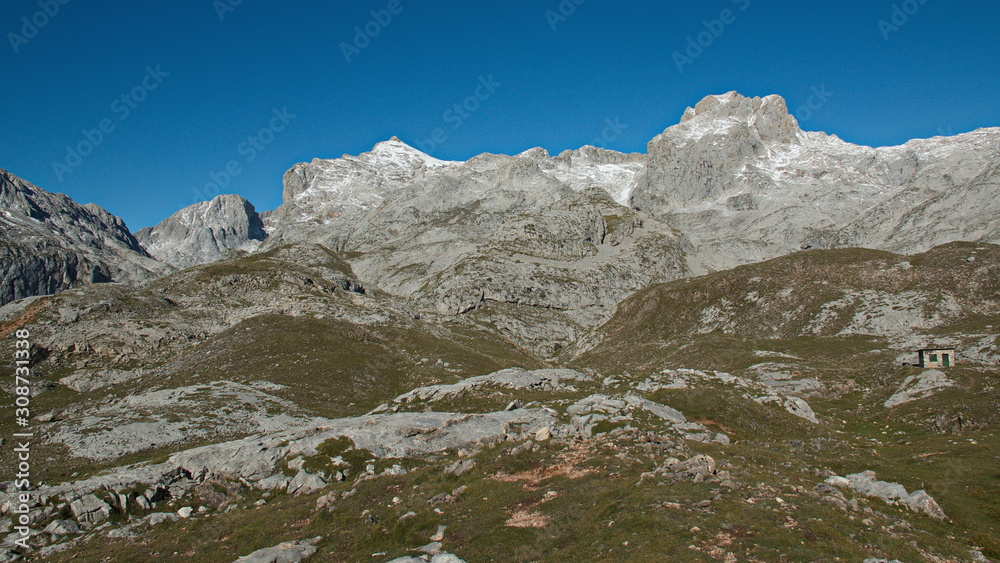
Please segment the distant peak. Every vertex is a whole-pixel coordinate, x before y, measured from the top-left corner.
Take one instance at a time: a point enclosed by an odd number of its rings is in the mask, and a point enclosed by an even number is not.
[[[404,142],[396,136],[392,136],[390,139],[378,143],[373,147],[372,151],[383,151],[388,150],[397,152],[401,150],[409,152],[424,154],[419,150]]]
[[[518,154],[515,156],[537,159],[547,159],[551,157],[547,150],[541,147],[535,147]]]
[[[762,139],[775,142],[788,143],[794,142],[799,129],[797,120],[789,113],[785,99],[778,95],[748,98],[735,91],[731,91],[724,94],[706,96],[692,108],[687,108],[679,122],[702,135],[707,129],[713,129],[711,122],[724,121],[746,123],[758,131]]]
[[[770,95],[762,98],[758,97],[748,98],[735,91],[731,91],[724,94],[706,96],[692,108],[687,108],[682,116],[681,123],[702,115],[714,118],[736,118],[749,119],[757,114],[766,114],[779,117],[789,116],[785,99],[778,95]]]
[[[415,160],[421,162],[428,167],[442,166],[448,163],[435,158],[401,140],[397,136],[392,136],[389,140],[380,142],[373,147],[371,153],[379,158],[387,158],[394,160],[401,157],[407,160]]]

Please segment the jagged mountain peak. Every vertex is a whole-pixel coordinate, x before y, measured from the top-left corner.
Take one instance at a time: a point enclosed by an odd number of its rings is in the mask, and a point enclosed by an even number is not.
[[[731,91],[724,94],[716,95],[708,95],[698,102],[693,108],[689,107],[685,111],[681,121],[682,123],[698,115],[708,114],[714,117],[745,117],[750,113],[760,111],[777,110],[788,114],[785,99],[779,95],[770,95],[763,97],[746,97],[735,91]]]
[[[546,159],[551,158],[550,153],[545,149],[541,147],[535,147],[528,150],[521,152],[515,156],[519,157],[534,159]]]
[[[735,126],[744,125],[752,130],[760,140],[768,144],[787,144],[796,142],[800,131],[798,121],[789,113],[785,99],[778,95],[747,98],[732,90],[725,94],[707,96],[692,108],[686,108],[679,124],[669,129],[683,136],[699,139],[707,135],[717,136],[731,134],[740,130]]]
[[[195,226],[218,217],[237,213],[251,215],[255,213],[255,208],[251,202],[241,196],[234,194],[222,194],[210,200],[194,204],[174,214],[177,219],[187,226]]]
[[[267,236],[260,217],[252,203],[239,195],[224,194],[207,201],[196,203],[178,211],[154,227],[145,228],[136,233],[136,237],[148,252],[160,260],[178,268],[185,268],[225,258],[232,251],[254,251]]]
[[[408,168],[421,166],[430,168],[448,166],[450,162],[435,158],[393,136],[388,140],[377,143],[370,152],[364,153],[358,157],[374,164],[394,164]]]

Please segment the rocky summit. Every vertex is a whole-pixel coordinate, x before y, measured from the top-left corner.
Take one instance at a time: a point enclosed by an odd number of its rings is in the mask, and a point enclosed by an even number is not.
[[[180,269],[215,261],[256,250],[267,237],[260,216],[250,202],[238,195],[220,195],[209,201],[200,203],[184,208],[155,226],[139,230],[135,236],[142,246],[152,255],[163,262]]]
[[[120,218],[0,171],[0,249],[5,265],[0,292],[0,352],[10,359],[30,339],[28,386],[15,384],[13,362],[4,367],[0,387],[13,398],[30,389],[30,412],[19,427],[12,407],[1,428],[3,445],[20,447],[18,433],[31,432],[29,477],[3,481],[0,514],[6,533],[0,561],[347,561],[461,563],[528,561],[1000,561],[1000,411],[1000,128],[873,149],[801,129],[779,96],[751,99],[732,92],[703,99],[636,155],[587,146],[553,156],[538,147],[513,156],[484,154],[464,162],[440,161],[393,137],[364,154],[297,164],[284,175],[283,205],[266,213],[234,194],[188,207],[133,235]],[[950,351],[948,364],[923,365],[920,350]],[[19,459],[5,454],[0,474],[17,475]]]

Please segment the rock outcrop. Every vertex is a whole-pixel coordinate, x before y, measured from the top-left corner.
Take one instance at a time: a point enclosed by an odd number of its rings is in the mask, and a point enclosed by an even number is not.
[[[938,370],[929,370],[920,374],[907,377],[900,386],[898,391],[883,403],[887,409],[929,396],[945,388],[954,386],[955,382],[942,372]]]
[[[297,563],[306,559],[315,554],[318,549],[314,546],[323,538],[318,537],[308,540],[285,542],[273,547],[258,550],[248,555],[240,557],[233,563]]]
[[[925,490],[919,490],[909,493],[901,484],[877,480],[874,471],[865,471],[844,477],[834,476],[827,479],[826,483],[833,486],[850,488],[864,495],[880,498],[888,502],[897,502],[916,512],[922,512],[933,518],[940,520],[946,520],[947,516],[935,500]]]

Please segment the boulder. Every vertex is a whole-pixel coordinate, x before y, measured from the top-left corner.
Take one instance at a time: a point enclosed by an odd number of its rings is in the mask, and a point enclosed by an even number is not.
[[[462,460],[456,461],[445,468],[443,473],[458,476],[460,476],[471,470],[477,465],[477,461],[473,459],[469,459],[467,460]]]
[[[917,512],[921,512],[933,518],[940,520],[946,520],[947,516],[935,500],[925,490],[919,490],[909,493],[902,484],[877,480],[875,472],[871,471],[865,471],[844,477],[834,476],[827,478],[825,482],[829,485],[846,488],[850,488],[864,495],[879,498],[887,502],[901,504]]]
[[[70,503],[70,509],[77,521],[81,523],[94,524],[100,523],[109,518],[113,511],[111,506],[93,494],[89,494],[81,498]]]
[[[67,536],[80,533],[81,531],[76,522],[72,520],[54,520],[49,525],[44,528],[43,532],[56,536]]]
[[[275,546],[258,550],[248,555],[236,559],[233,563],[297,563],[310,557],[318,551],[315,546],[323,537],[317,537],[307,540],[285,542]]]
[[[144,520],[152,527],[164,522],[177,522],[180,518],[177,514],[169,513],[154,513],[147,516]]]
[[[291,478],[279,473],[263,479],[255,483],[255,487],[261,490],[286,490],[291,480]]]
[[[287,493],[296,495],[309,494],[323,489],[327,484],[324,480],[317,475],[311,474],[303,470],[299,470],[295,477],[287,485]]]

